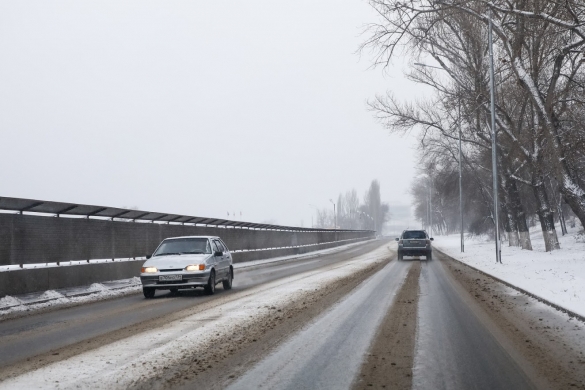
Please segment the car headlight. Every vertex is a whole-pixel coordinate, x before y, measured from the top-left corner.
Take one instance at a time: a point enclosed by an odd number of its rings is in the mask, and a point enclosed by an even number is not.
[[[185,269],[185,271],[201,271],[205,270],[205,264],[199,264],[197,265],[188,265]]]
[[[158,269],[155,267],[142,267],[141,269],[141,273],[154,273],[158,272]]]

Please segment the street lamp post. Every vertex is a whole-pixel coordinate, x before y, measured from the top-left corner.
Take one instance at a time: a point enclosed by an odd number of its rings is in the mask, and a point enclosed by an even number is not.
[[[496,252],[496,262],[501,264],[501,250],[499,226],[499,217],[498,186],[497,153],[497,136],[495,124],[495,96],[494,73],[493,49],[492,24],[491,12],[490,14],[488,24],[488,35],[490,79],[490,96],[491,100],[490,105],[491,116],[492,154],[492,165],[493,187],[493,209],[495,230]]]
[[[333,204],[334,210],[334,229],[337,229],[337,221],[336,206],[335,202],[333,202],[330,198],[330,202]]]
[[[430,222],[430,226],[431,238],[433,235],[433,230],[432,217],[433,213],[432,206],[432,179],[429,173],[429,210]]]
[[[497,171],[497,150],[495,122],[495,97],[494,74],[493,46],[492,17],[490,9],[488,17],[488,34],[490,81],[490,100],[492,143],[492,164],[493,186],[493,196],[494,218],[495,230],[496,252],[496,262],[501,264],[501,248],[499,228],[499,214],[498,210],[499,206],[498,198]],[[437,3],[442,4],[444,0],[437,0]],[[425,66],[424,64],[415,63],[415,65],[420,65]]]
[[[458,160],[459,176],[459,198],[460,220],[460,230],[461,252],[464,252],[464,237],[463,214],[463,207],[462,184],[462,140],[461,117],[461,98],[462,97],[458,96],[459,101],[458,104],[458,148],[459,156]],[[429,210],[430,230],[432,236],[432,198],[431,189],[429,189]],[[414,65],[433,68],[442,70],[446,70],[445,69],[421,63],[414,63]]]
[[[464,237],[463,214],[463,209],[462,186],[462,145],[461,114],[461,96],[459,96],[458,109],[459,134],[459,156],[458,160],[459,166],[459,196],[460,218],[460,234],[461,248],[461,252],[464,252]]]

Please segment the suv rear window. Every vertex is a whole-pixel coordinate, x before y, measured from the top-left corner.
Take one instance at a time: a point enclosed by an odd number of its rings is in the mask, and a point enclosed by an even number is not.
[[[407,232],[403,232],[402,238],[405,239],[426,239],[426,233],[423,231],[405,231]]]

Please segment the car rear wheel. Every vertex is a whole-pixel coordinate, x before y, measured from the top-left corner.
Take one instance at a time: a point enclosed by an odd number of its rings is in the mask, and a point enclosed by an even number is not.
[[[428,252],[426,256],[426,260],[432,260],[432,252]]]
[[[224,279],[223,282],[223,286],[224,290],[229,290],[232,288],[233,274],[233,270],[230,266],[227,279]]]
[[[150,299],[154,297],[155,293],[155,289],[153,288],[148,288],[144,287],[143,290],[144,297],[147,299]]]
[[[215,292],[215,272],[216,271],[212,270],[207,284],[204,288],[205,293],[209,295],[213,295]]]
[[[399,261],[403,260],[403,254],[400,252],[398,252],[398,259]]]

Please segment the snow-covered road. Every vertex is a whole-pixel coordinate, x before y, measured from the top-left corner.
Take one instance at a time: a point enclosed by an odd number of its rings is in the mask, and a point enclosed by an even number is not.
[[[274,353],[264,359],[256,367],[230,386],[229,390],[266,388],[291,389],[343,389],[353,382],[358,372],[363,359],[382,319],[389,308],[411,265],[405,262],[392,262],[365,282],[353,293],[277,349]]]
[[[29,388],[99,388],[103,389],[126,388],[142,380],[159,376],[169,367],[191,357],[199,351],[212,349],[217,340],[238,335],[238,329],[255,326],[259,323],[265,323],[278,314],[278,309],[289,305],[293,302],[309,300],[313,294],[317,294],[329,285],[382,262],[389,254],[387,246],[382,246],[366,255],[355,257],[348,261],[332,264],[316,270],[299,274],[228,295],[219,295],[214,299],[197,306],[196,313],[144,332],[33,370],[0,383],[0,389]]]
[[[380,240],[317,258],[261,264],[241,270],[232,291],[221,291],[211,297],[193,293],[183,293],[178,296],[164,295],[150,301],[131,296],[0,322],[0,389],[38,388],[45,389],[95,388],[100,389],[225,389],[341,389],[398,388],[434,389],[551,388],[585,388],[585,324],[443,254],[436,253],[432,261],[413,259],[397,262],[394,242]],[[102,334],[89,334],[102,326],[111,327]],[[39,343],[49,343],[48,349],[33,349]]]

